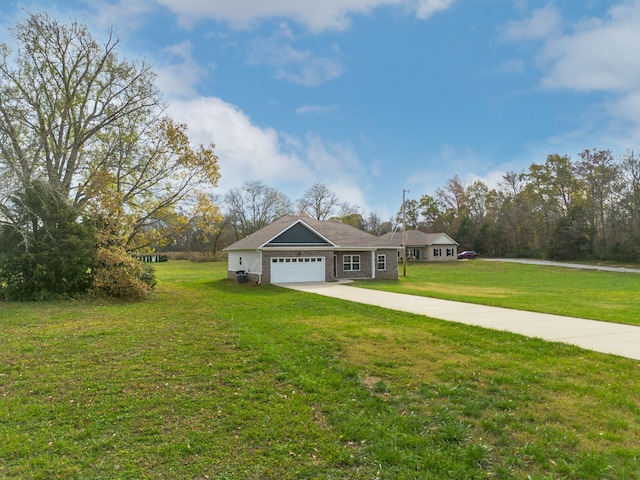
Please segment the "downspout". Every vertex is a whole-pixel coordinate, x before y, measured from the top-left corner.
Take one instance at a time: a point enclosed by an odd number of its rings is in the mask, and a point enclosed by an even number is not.
[[[375,259],[375,255],[376,251],[374,248],[371,253],[371,263],[372,267],[371,278],[374,279],[376,278],[375,274],[377,265],[376,264],[374,261]]]

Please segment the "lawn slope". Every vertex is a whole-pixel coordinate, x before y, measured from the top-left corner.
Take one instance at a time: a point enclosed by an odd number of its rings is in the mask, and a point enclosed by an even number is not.
[[[640,477],[640,419],[638,362],[504,333],[490,331],[278,288],[236,283],[225,278],[226,265],[172,262],[158,266],[160,282],[155,298],[141,303],[86,301],[35,304],[2,303],[0,311],[0,478],[333,479],[429,479],[518,478],[631,479]]]

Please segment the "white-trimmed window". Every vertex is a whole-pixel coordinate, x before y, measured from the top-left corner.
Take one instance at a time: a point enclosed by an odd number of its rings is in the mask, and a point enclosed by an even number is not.
[[[433,253],[435,258],[436,257],[440,257],[442,256],[442,252],[440,248],[434,248]]]
[[[343,260],[343,271],[360,271],[360,255],[344,255]]]
[[[450,257],[454,255],[454,249],[450,248],[448,248],[447,247],[446,252],[447,257]]]
[[[386,270],[386,255],[377,255],[377,270],[383,271],[381,270]]]

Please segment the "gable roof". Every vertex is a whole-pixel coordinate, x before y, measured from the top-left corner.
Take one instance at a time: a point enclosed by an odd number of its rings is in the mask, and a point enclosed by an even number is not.
[[[384,242],[378,237],[338,221],[322,221],[305,216],[285,215],[263,228],[229,246],[225,250],[248,250],[289,246],[294,247],[307,246],[343,249],[348,248],[394,248],[395,246]]]
[[[420,246],[443,245],[460,245],[445,233],[432,233],[428,234],[417,230],[406,230],[406,246]],[[386,244],[401,247],[403,242],[403,234],[401,230],[396,232],[390,232],[381,236],[380,239]]]

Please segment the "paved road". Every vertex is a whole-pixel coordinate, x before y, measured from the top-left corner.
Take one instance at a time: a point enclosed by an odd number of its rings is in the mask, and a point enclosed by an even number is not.
[[[575,345],[598,352],[617,355],[633,359],[640,360],[640,327],[523,311],[450,301],[418,296],[358,288],[341,283],[288,283],[280,286],[297,290],[361,303],[374,305],[389,309],[429,316],[429,317],[515,333],[533,337]]]
[[[624,267],[618,267],[599,265],[578,264],[574,263],[558,262],[542,260],[530,259],[495,258],[483,258],[482,261],[505,262],[518,263],[564,267],[607,271],[631,273],[640,273],[640,269]]]

